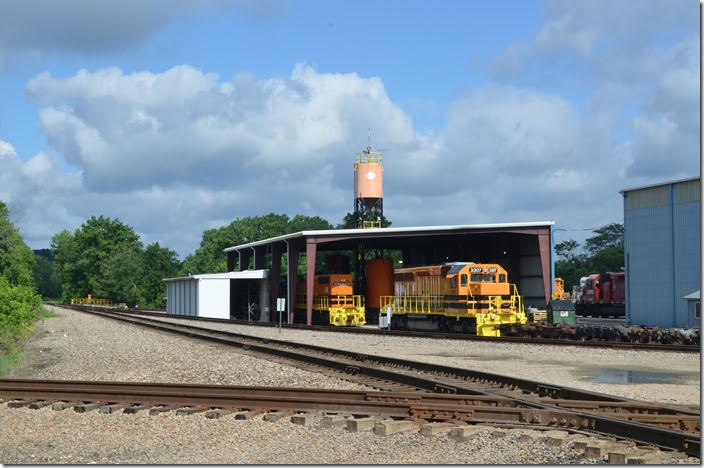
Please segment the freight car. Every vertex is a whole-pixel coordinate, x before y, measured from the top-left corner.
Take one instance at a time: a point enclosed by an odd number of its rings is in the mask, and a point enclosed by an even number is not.
[[[575,305],[576,315],[580,316],[603,317],[603,318],[610,317],[620,318],[625,317],[625,272],[606,272],[608,273],[594,274],[580,279],[580,286],[575,288],[573,298]]]
[[[527,320],[522,300],[515,285],[508,283],[508,273],[499,264],[478,264],[470,262],[453,262],[440,265],[396,269],[393,276],[394,288],[394,295],[380,297],[380,326],[388,325],[392,328],[401,329],[409,329],[411,324],[419,319],[432,324],[442,331],[454,331],[459,329],[464,333],[470,333],[482,336],[500,336],[500,332],[496,327],[502,324],[525,324]]]
[[[335,326],[356,326],[365,324],[365,309],[363,296],[353,294],[352,274],[322,274],[314,276],[313,305],[313,323],[328,324]],[[295,307],[299,313],[306,311],[306,294],[297,294]],[[305,291],[305,276],[298,280],[297,291]]]

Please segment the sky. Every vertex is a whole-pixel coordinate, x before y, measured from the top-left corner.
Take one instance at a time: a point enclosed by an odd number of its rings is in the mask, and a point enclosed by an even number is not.
[[[384,150],[384,213],[394,227],[536,221],[555,221],[555,241],[588,238],[590,229],[623,220],[622,189],[699,175],[699,3],[695,0],[455,0],[316,1],[312,0],[171,0],[96,2],[89,0],[30,0],[0,2],[0,198],[10,206],[13,220],[30,248],[49,248],[52,236],[65,229],[73,231],[93,215],[115,217],[134,228],[145,244],[157,242],[176,251],[182,259],[198,247],[204,230],[229,224],[235,218],[275,213],[321,216],[335,225],[353,208],[353,164],[370,139],[373,148]]]

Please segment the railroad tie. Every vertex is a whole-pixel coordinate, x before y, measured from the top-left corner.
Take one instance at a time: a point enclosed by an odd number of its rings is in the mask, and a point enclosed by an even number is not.
[[[321,421],[321,427],[331,427],[343,425],[346,425],[347,418],[342,415],[324,415]]]
[[[276,422],[282,419],[287,416],[291,415],[291,411],[273,411],[275,412],[270,412],[266,413],[263,417],[264,421],[272,422]]]
[[[445,434],[449,433],[453,428],[458,427],[454,424],[450,423],[438,422],[428,423],[421,426],[420,431],[420,435],[431,437],[436,435]]]
[[[82,404],[77,404],[73,407],[75,412],[82,413],[88,412],[99,408],[104,405],[100,403],[80,403]]]
[[[206,411],[210,409],[209,407],[183,407],[176,410],[176,415],[179,416],[185,416]]]
[[[7,403],[7,407],[10,408],[20,408],[28,406],[36,400],[12,400]]]
[[[396,421],[387,421],[375,422],[373,430],[375,434],[384,436],[391,435],[396,433],[405,432],[416,432],[419,430],[419,426],[412,421],[402,420]]]
[[[231,410],[221,409],[213,409],[215,410],[208,411],[205,413],[205,417],[209,419],[218,419],[227,415],[231,414],[232,412]]]
[[[291,416],[290,420],[292,424],[307,426],[312,426],[315,421],[319,419],[319,415],[314,414],[310,413],[304,413],[300,414],[296,414]]]
[[[362,432],[369,431],[373,430],[376,423],[378,419],[373,417],[364,417],[362,418],[351,418],[346,421],[346,430],[349,432]]]
[[[241,411],[235,412],[234,417],[237,420],[247,420],[264,413],[265,411],[260,409],[257,409],[253,410]]]
[[[52,404],[50,401],[43,400],[39,400],[34,402],[33,402],[28,405],[30,409],[38,409],[43,408]]]
[[[124,407],[123,413],[126,414],[134,414],[140,411],[149,409],[152,408],[148,405],[132,405],[134,406],[129,406],[125,408]]]
[[[52,410],[57,411],[61,411],[68,408],[72,407],[78,403],[74,402],[70,402],[60,401],[52,404]]]
[[[175,408],[168,406],[156,406],[149,409],[149,415],[152,416],[158,415],[162,413],[168,412],[173,410]]]
[[[104,405],[99,408],[99,412],[105,414],[111,414],[127,407],[129,405],[123,404],[110,404],[108,405]]]
[[[449,437],[454,440],[461,442],[466,441],[474,437],[477,433],[483,432],[487,430],[492,429],[490,426],[480,425],[463,425],[465,426],[454,427],[450,432]]]

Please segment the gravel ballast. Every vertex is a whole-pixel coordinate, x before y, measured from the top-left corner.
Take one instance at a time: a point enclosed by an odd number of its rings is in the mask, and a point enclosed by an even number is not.
[[[305,343],[314,343],[320,346],[471,369],[617,395],[637,399],[687,405],[700,403],[700,355],[693,353],[622,350],[568,346],[517,344],[370,335],[349,335],[336,332],[284,329],[280,333],[277,328],[153,317],[149,317],[173,322],[270,338]]]
[[[207,419],[203,414],[176,416],[174,411],[150,417],[145,411],[130,415],[122,414],[76,413],[72,410],[54,411],[48,407],[38,410],[9,408],[3,404],[0,408],[0,463],[54,463],[87,464],[139,463],[316,464],[321,463],[528,464],[594,463],[572,449],[548,445],[544,440],[523,440],[512,434],[498,438],[482,432],[464,442],[457,442],[444,435],[429,438],[413,432],[382,436],[371,433],[349,433],[343,427],[295,426],[286,418],[275,423],[263,421],[260,416],[247,420],[237,420],[231,415],[218,419]],[[171,382],[360,389],[367,387],[242,354],[236,349],[145,329],[61,308],[49,307],[59,315],[38,324],[36,336],[27,344],[22,361],[10,376],[43,379]],[[275,330],[244,326],[223,325],[229,330],[279,339],[304,341],[327,346],[470,367],[481,362],[490,372],[511,373],[509,356],[521,350],[520,366],[532,360],[550,370],[560,369],[546,357],[563,348],[522,346],[386,337],[376,337],[293,330]],[[495,354],[502,357],[492,362],[484,358]],[[602,391],[616,393],[610,385]],[[472,360],[457,356],[463,352]],[[616,352],[597,350],[605,355]],[[565,367],[573,360],[565,358]]]

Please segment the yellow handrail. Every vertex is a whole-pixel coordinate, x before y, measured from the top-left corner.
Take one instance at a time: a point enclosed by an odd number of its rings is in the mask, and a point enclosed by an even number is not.
[[[379,151],[364,151],[357,154],[357,162],[360,164],[382,164],[382,153]]]
[[[108,299],[90,298],[71,298],[71,304],[81,304],[88,305],[92,304],[97,305],[113,305],[112,300]]]

